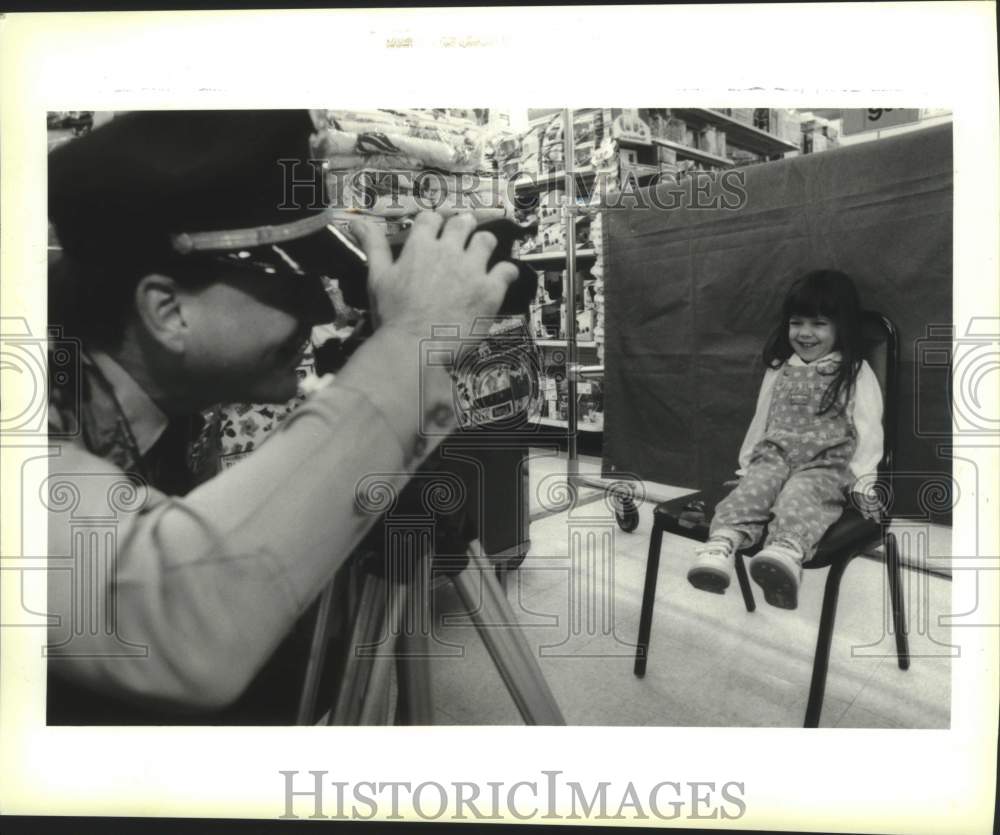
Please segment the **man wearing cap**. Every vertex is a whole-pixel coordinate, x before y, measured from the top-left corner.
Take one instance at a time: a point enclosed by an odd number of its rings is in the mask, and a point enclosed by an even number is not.
[[[505,261],[487,269],[497,238],[477,231],[470,216],[418,215],[397,259],[379,230],[360,222],[351,227],[367,258],[368,286],[377,326],[328,386],[312,395],[252,457],[212,478],[184,465],[200,412],[219,402],[285,401],[296,393],[296,367],[311,326],[333,316],[319,276],[357,269],[344,252],[353,246],[331,228],[319,196],[289,194],[286,161],[306,162],[312,125],[306,111],[162,112],[125,114],[50,153],[49,214],[64,255],[50,270],[50,322],[82,345],[78,364],[51,385],[49,431],[56,448],[49,476],[49,723],[278,721],[272,688],[254,702],[253,685],[267,673],[296,695],[302,679],[282,682],[281,646],[376,518],[358,505],[355,487],[368,473],[391,474],[400,488],[454,423],[451,379],[444,368],[421,366],[421,342],[436,324],[458,325],[465,334],[475,318],[496,313],[518,269]],[[113,537],[80,539],[80,520],[112,518]]]

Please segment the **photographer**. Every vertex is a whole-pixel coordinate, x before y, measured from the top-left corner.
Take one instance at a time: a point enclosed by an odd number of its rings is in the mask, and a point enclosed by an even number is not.
[[[327,387],[313,394],[260,450],[239,465],[213,477],[210,463],[193,474],[184,465],[200,412],[219,402],[285,401],[296,392],[296,368],[311,325],[333,318],[317,269],[336,279],[343,246],[330,232],[318,199],[295,207],[279,160],[308,160],[312,125],[305,111],[128,113],[57,149],[49,159],[49,214],[63,250],[62,262],[50,268],[50,322],[83,345],[75,370],[51,388],[49,437],[56,448],[49,477],[49,723],[232,721],[227,712],[268,665],[280,664],[280,645],[377,518],[358,507],[355,486],[369,473],[393,473],[399,489],[454,424],[452,384],[446,369],[421,365],[422,344],[436,324],[459,325],[464,335],[476,317],[495,314],[518,270],[509,262],[486,268],[497,241],[466,214],[446,220],[432,211],[417,215],[402,253],[394,260],[382,232],[360,221],[351,228],[369,260],[368,284],[376,329]],[[114,541],[81,556],[73,525],[81,519],[114,517]],[[249,715],[266,722],[271,691]],[[294,696],[302,682],[278,679]],[[57,500],[69,490],[71,507]]]

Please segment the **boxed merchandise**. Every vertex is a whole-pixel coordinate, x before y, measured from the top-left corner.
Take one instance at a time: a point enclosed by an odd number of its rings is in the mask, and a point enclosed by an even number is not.
[[[545,228],[562,220],[560,206],[548,205],[544,206],[540,205],[538,215],[538,223],[540,229]]]
[[[754,118],[754,108],[731,108],[729,114],[733,119],[748,125],[752,125]]]
[[[541,150],[539,167],[542,174],[549,174],[562,172],[564,169],[564,150],[561,142],[554,144],[546,144]]]
[[[667,139],[667,121],[663,116],[658,113],[652,113],[647,120],[650,130],[651,136],[654,138]]]
[[[566,203],[565,191],[560,188],[554,188],[539,194],[538,211],[538,219],[539,227],[545,227],[562,219],[562,208]]]
[[[697,147],[706,152],[712,154],[717,154],[717,129],[713,126],[708,126],[700,130]]]
[[[619,165],[624,167],[638,164],[638,154],[637,150],[630,148],[619,148],[618,153]]]
[[[595,148],[593,141],[574,144],[574,165],[576,169],[585,169],[592,167]]]
[[[588,113],[574,115],[573,128],[573,138],[575,146],[585,143],[596,143],[597,125],[601,118],[600,111],[593,111]]]
[[[552,224],[539,231],[539,236],[542,241],[542,251],[560,251],[565,250],[565,226],[562,224]]]
[[[801,134],[802,130],[797,115],[792,111],[785,109],[780,109],[775,111],[777,124],[777,136],[782,139],[797,145],[801,145]]]
[[[682,120],[672,116],[666,120],[665,133],[664,138],[670,141],[683,144],[686,142],[687,130],[686,123]]]
[[[665,164],[674,164],[677,160],[677,153],[674,149],[659,145],[657,148],[657,159],[661,166],[661,167]]]

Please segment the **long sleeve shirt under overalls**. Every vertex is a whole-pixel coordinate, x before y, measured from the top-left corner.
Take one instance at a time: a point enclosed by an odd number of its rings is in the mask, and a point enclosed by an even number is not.
[[[843,512],[847,491],[858,482],[864,483],[875,473],[883,454],[882,399],[878,382],[868,363],[862,362],[851,398],[843,409],[834,407],[819,415],[824,394],[839,367],[840,355],[836,352],[807,365],[795,354],[780,367],[766,371],[754,417],[742,446],[740,460],[742,477],[737,487],[717,506],[712,524],[712,533],[725,529],[743,532],[753,544],[760,540],[765,524],[768,528],[768,542],[790,545],[808,558],[827,529]]]

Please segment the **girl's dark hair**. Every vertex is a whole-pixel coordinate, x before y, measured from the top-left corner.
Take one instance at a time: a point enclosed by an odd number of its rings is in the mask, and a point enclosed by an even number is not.
[[[861,326],[861,306],[857,289],[849,276],[837,270],[816,270],[803,275],[790,288],[783,303],[780,322],[769,337],[763,352],[763,361],[768,368],[777,368],[790,358],[794,351],[789,341],[789,320],[794,316],[814,318],[820,316],[830,319],[836,329],[835,349],[841,351],[842,361],[822,399],[819,414],[824,414],[832,408],[843,411],[851,398],[863,357],[864,341]]]

